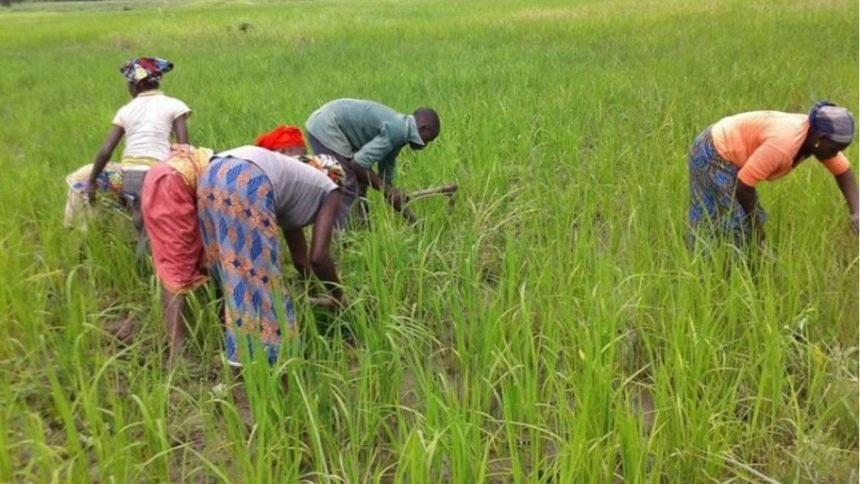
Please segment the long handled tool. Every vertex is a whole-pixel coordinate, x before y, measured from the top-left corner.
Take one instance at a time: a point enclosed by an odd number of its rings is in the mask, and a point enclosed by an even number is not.
[[[406,195],[408,201],[403,206],[408,206],[414,201],[418,199],[439,195],[445,195],[449,197],[448,205],[450,210],[454,205],[454,195],[457,191],[459,187],[456,183],[452,183],[415,191]],[[361,197],[357,205],[361,210],[353,216],[359,216],[358,226],[366,226],[367,222],[367,198]]]
[[[458,189],[458,185],[454,183],[444,185],[420,190],[408,194],[408,197],[413,200],[430,196],[443,194],[446,195],[453,195]]]
[[[410,203],[418,199],[438,195],[445,195],[449,197],[449,206],[453,206],[454,200],[454,195],[458,189],[458,185],[454,183],[444,185],[420,190],[407,194]]]

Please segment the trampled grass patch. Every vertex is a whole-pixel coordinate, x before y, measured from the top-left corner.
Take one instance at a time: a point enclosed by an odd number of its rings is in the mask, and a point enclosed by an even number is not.
[[[400,482],[548,482],[857,481],[858,287],[857,246],[841,196],[827,171],[808,160],[786,179],[761,187],[770,251],[751,272],[725,247],[706,260],[686,251],[687,152],[695,134],[725,115],[761,108],[804,113],[815,100],[826,97],[858,112],[858,5],[848,1],[664,1],[326,2],[91,2],[84,5],[24,4],[0,13],[0,166],[4,174],[0,191],[0,481]],[[321,103],[340,96],[375,99],[403,111],[433,105],[443,118],[441,140],[420,154],[403,150],[396,183],[411,190],[456,180],[460,187],[454,207],[434,197],[414,204],[423,225],[410,229],[371,195],[371,228],[343,239],[335,249],[351,307],[337,316],[308,308],[300,285],[293,284],[303,345],[271,372],[255,367],[240,379],[221,363],[221,330],[212,294],[197,293],[189,315],[191,335],[183,366],[168,370],[156,282],[150,268],[136,265],[130,225],[121,214],[108,214],[85,235],[61,227],[65,173],[92,160],[115,112],[129,98],[117,69],[126,58],[154,54],[177,63],[162,87],[191,106],[190,140],[218,150],[238,146],[277,124],[301,124]],[[287,395],[280,393],[281,375],[290,382]]]

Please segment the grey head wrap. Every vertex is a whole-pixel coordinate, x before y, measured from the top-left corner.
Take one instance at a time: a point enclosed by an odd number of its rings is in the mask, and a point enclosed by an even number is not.
[[[855,127],[853,116],[847,109],[837,106],[827,101],[820,101],[813,106],[809,114],[809,121],[812,129],[839,144],[850,144],[853,139]]]

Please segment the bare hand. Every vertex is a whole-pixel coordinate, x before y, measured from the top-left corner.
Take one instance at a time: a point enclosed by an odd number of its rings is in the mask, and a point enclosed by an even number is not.
[[[401,213],[406,220],[410,225],[415,226],[419,225],[419,221],[412,211],[408,209],[404,209]]]
[[[308,303],[313,306],[329,309],[342,309],[346,307],[346,299],[342,296],[339,298],[329,295],[323,296],[312,296],[308,298]]]
[[[396,210],[401,211],[405,211],[405,206],[409,203],[410,199],[409,196],[397,190],[392,189],[389,193],[388,199],[391,204]]]

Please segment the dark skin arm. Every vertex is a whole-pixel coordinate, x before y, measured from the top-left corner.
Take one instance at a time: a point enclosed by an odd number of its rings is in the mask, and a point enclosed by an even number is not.
[[[764,234],[763,227],[760,225],[756,216],[756,191],[754,187],[747,185],[738,179],[735,190],[735,197],[746,213],[753,232],[759,243],[764,241]]]
[[[87,187],[87,195],[91,203],[95,201],[97,190],[97,186],[96,181],[98,177],[104,169],[112,154],[118,144],[124,135],[124,129],[117,126],[113,126],[98,153],[94,161]]]
[[[858,189],[856,179],[850,167],[847,171],[834,177],[848,205],[852,218],[852,226],[856,234],[858,231],[858,214],[860,214],[860,203],[858,203]]]
[[[348,163],[359,181],[366,183],[375,189],[383,192],[385,200],[391,205],[394,210],[402,214],[408,221],[412,223],[416,222],[416,218],[410,209],[406,207],[407,197],[392,186],[387,184],[371,169],[363,167],[358,164],[351,158]]]
[[[286,228],[283,232],[289,249],[292,262],[303,281],[309,279],[313,271],[308,253],[307,244],[302,229],[286,230]]]
[[[186,113],[176,118],[173,123],[173,131],[175,135],[176,141],[179,144],[189,144],[188,132],[187,125],[187,119],[190,113]]]
[[[825,137],[810,130],[806,140],[795,158],[795,165],[804,158],[813,155],[821,161],[828,160],[836,156],[848,147],[848,143],[836,143]],[[847,203],[851,216],[852,228],[856,234],[860,228],[860,203],[858,203],[858,189],[856,179],[850,168],[843,173],[834,176],[835,180]]]
[[[338,302],[342,302],[343,296],[335,264],[331,258],[329,251],[334,225],[340,206],[341,194],[337,191],[333,191],[327,197],[318,211],[313,224],[311,246],[309,252],[302,229],[284,230],[284,234],[287,241],[293,263],[297,270],[303,278],[307,279],[312,271],[320,280],[326,289]]]
[[[97,190],[96,180],[104,169],[106,165],[120,141],[124,135],[124,129],[117,126],[113,126],[106,139],[94,160],[87,189],[87,195],[91,203],[95,201]],[[188,144],[188,136],[187,121],[188,115],[187,113],[176,118],[173,124],[173,131],[175,135],[177,143],[184,144]]]

